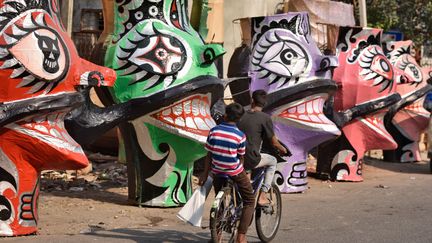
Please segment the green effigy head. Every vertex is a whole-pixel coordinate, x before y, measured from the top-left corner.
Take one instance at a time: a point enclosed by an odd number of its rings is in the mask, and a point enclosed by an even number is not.
[[[140,205],[161,206],[176,206],[186,202],[191,193],[191,181],[193,162],[206,154],[203,146],[210,128],[215,125],[210,110],[213,104],[223,96],[223,86],[217,77],[218,73],[213,61],[225,52],[220,45],[205,44],[200,36],[190,25],[187,13],[187,1],[179,0],[106,0],[104,2],[105,22],[114,25],[105,27],[112,32],[104,34],[104,65],[116,70],[118,78],[114,87],[109,90],[110,97],[114,103],[132,102],[133,120],[120,126],[126,150],[126,157],[129,169],[129,197]]]
[[[116,1],[115,15],[115,31],[112,43],[105,58],[105,63],[116,70],[119,77],[112,92],[117,102],[124,102],[132,99],[146,97],[159,93],[180,85],[193,81],[193,79],[204,75],[217,76],[217,71],[212,62],[225,52],[220,45],[205,45],[199,35],[190,25],[186,11],[185,1],[140,0],[126,1]]]

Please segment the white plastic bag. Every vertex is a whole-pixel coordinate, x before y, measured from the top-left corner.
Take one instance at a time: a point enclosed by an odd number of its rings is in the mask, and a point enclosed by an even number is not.
[[[197,188],[194,192],[192,196],[178,213],[177,216],[179,218],[183,221],[197,227],[201,227],[201,223],[204,210],[205,201],[208,194],[212,186],[213,178],[209,176],[206,182],[203,186]]]

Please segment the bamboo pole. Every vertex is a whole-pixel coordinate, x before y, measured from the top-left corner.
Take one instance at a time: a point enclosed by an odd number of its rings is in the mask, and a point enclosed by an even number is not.
[[[74,0],[67,0],[67,16],[66,29],[69,36],[72,36],[73,22],[73,14]]]

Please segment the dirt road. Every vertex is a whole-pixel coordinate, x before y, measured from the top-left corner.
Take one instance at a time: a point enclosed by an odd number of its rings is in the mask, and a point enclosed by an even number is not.
[[[274,242],[432,242],[432,176],[429,172],[429,164],[424,162],[413,164],[393,164],[370,159],[366,164],[364,172],[365,181],[361,183],[346,183],[324,182],[310,178],[310,189],[304,194],[283,195],[283,218],[279,233]],[[39,203],[40,220],[39,224],[40,230],[38,235],[25,237],[0,239],[3,242],[130,242],[207,242],[210,236],[208,229],[195,228],[184,223],[176,218],[177,208],[164,209],[156,208],[140,208],[127,205],[127,188],[107,183],[100,188],[90,188],[83,192],[63,191],[42,192]],[[250,242],[258,242],[253,226],[249,236]],[[205,214],[204,225],[208,225],[208,213]],[[208,200],[206,213],[208,209],[211,200]]]

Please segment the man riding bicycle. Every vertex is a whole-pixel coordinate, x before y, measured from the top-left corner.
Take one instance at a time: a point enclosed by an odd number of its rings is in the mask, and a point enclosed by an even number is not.
[[[265,172],[265,177],[258,201],[258,205],[265,206],[269,204],[270,202],[268,198],[268,192],[271,187],[276,169],[277,159],[273,156],[269,154],[261,152],[263,141],[271,144],[280,154],[289,154],[289,152],[279,141],[275,135],[273,128],[273,123],[269,115],[261,111],[266,104],[267,94],[264,90],[255,90],[252,95],[252,100],[251,109],[245,113],[238,124],[238,128],[245,133],[247,139],[246,146],[246,150],[244,166],[247,171],[257,168],[266,167]]]
[[[244,113],[243,107],[240,104],[234,103],[226,106],[226,113],[224,116],[224,122],[216,126],[210,130],[205,147],[208,152],[206,157],[204,170],[199,179],[199,185],[203,185],[207,179],[210,170],[216,175],[213,182],[214,187],[217,195],[222,186],[218,176],[229,176],[237,185],[243,201],[243,206],[236,242],[239,243],[247,243],[246,236],[248,228],[253,216],[255,200],[252,186],[249,178],[244,171],[243,162],[243,156],[245,153],[245,146],[246,138],[243,132],[238,129],[236,125]]]

